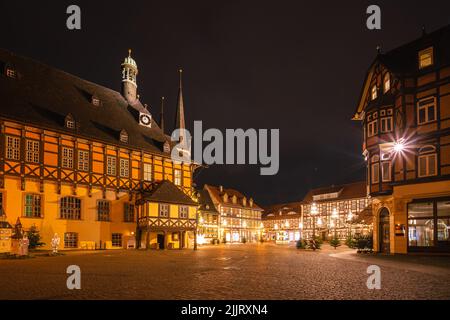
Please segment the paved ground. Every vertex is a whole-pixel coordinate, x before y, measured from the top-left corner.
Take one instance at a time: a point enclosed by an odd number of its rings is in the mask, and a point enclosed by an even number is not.
[[[57,257],[40,257],[24,260],[0,260],[0,299],[275,299],[450,299],[450,257],[382,257],[362,256],[343,248],[325,248],[319,252],[301,251],[291,247],[262,244],[253,244],[204,247],[197,251],[106,251],[90,253],[77,252]],[[72,264],[80,266],[82,289],[70,291],[66,286],[66,268]],[[365,269],[372,264],[379,265],[382,273],[381,290],[368,290],[366,284],[368,276]]]

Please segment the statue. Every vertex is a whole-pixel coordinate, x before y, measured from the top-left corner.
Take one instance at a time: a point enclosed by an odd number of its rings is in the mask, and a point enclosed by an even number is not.
[[[58,253],[58,249],[60,242],[60,238],[57,233],[55,233],[51,241],[51,245],[53,250],[53,254],[57,254]]]

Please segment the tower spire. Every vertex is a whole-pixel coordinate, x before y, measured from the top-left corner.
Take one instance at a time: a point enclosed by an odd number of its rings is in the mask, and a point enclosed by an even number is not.
[[[179,87],[177,104],[176,117],[174,129],[185,129],[184,105],[182,89],[182,74],[183,72],[181,68],[179,71],[179,76],[180,78],[179,83]]]
[[[129,104],[134,104],[139,98],[137,91],[137,80],[138,68],[135,60],[131,56],[131,48],[128,51],[128,56],[123,60],[125,61],[121,64],[122,72],[122,96],[127,100]]]
[[[163,133],[164,133],[164,103],[165,97],[161,97],[161,104],[160,121],[160,127]]]

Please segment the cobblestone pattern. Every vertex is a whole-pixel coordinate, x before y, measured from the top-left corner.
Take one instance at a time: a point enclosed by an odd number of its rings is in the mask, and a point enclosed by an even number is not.
[[[64,256],[52,257],[41,257],[25,260],[0,260],[0,299],[450,299],[450,257],[429,259],[441,259],[439,266],[429,269],[423,265],[419,268],[411,268],[415,261],[406,263],[400,259],[391,258],[387,264],[383,258],[364,259],[351,252],[351,258],[339,258],[340,253],[349,256],[345,249],[334,251],[326,249],[320,252],[299,251],[294,248],[264,244],[254,245],[248,244],[201,248],[197,251],[107,251],[91,253],[70,253]],[[66,268],[72,264],[80,266],[82,272],[81,279],[82,289],[71,291],[66,288]],[[366,270],[369,265],[378,263],[382,270],[381,290],[367,290],[366,283],[368,277]],[[338,252],[334,257],[329,255]]]

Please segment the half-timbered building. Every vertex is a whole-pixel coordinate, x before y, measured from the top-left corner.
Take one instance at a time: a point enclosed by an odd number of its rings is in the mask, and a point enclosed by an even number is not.
[[[424,32],[421,37],[386,53],[379,52],[366,74],[362,90],[354,116],[354,120],[361,121],[363,128],[363,140],[362,149],[367,165],[367,187],[373,200],[374,224],[374,250],[393,253],[405,253],[417,251],[450,251],[450,50],[450,25],[431,33]]]
[[[155,121],[150,108],[140,102],[137,92],[138,67],[130,52],[121,65],[122,91],[118,92],[5,50],[0,51],[0,205],[9,222],[13,223],[19,216],[25,229],[36,226],[48,248],[55,233],[61,237],[61,248],[113,248],[136,247],[142,243],[148,247],[158,242],[161,247],[178,247],[188,244],[189,235],[195,228],[195,203],[192,199],[192,174],[195,168],[192,164],[177,163],[171,160],[170,153],[173,145]],[[180,87],[177,116],[180,125],[184,126],[184,109]],[[171,197],[161,196],[170,191]]]
[[[255,242],[260,240],[262,228],[261,217],[263,209],[256,204],[252,198],[248,198],[237,190],[226,188],[222,186],[217,186],[205,185],[204,187],[208,192],[217,210],[220,214],[219,227],[219,237],[221,242],[235,243],[240,242]]]
[[[271,241],[282,244],[286,244],[290,242],[296,241],[301,239],[301,233],[303,226],[302,202],[291,202],[293,203],[288,203],[273,205],[265,208],[262,216],[263,230],[263,240]]]

